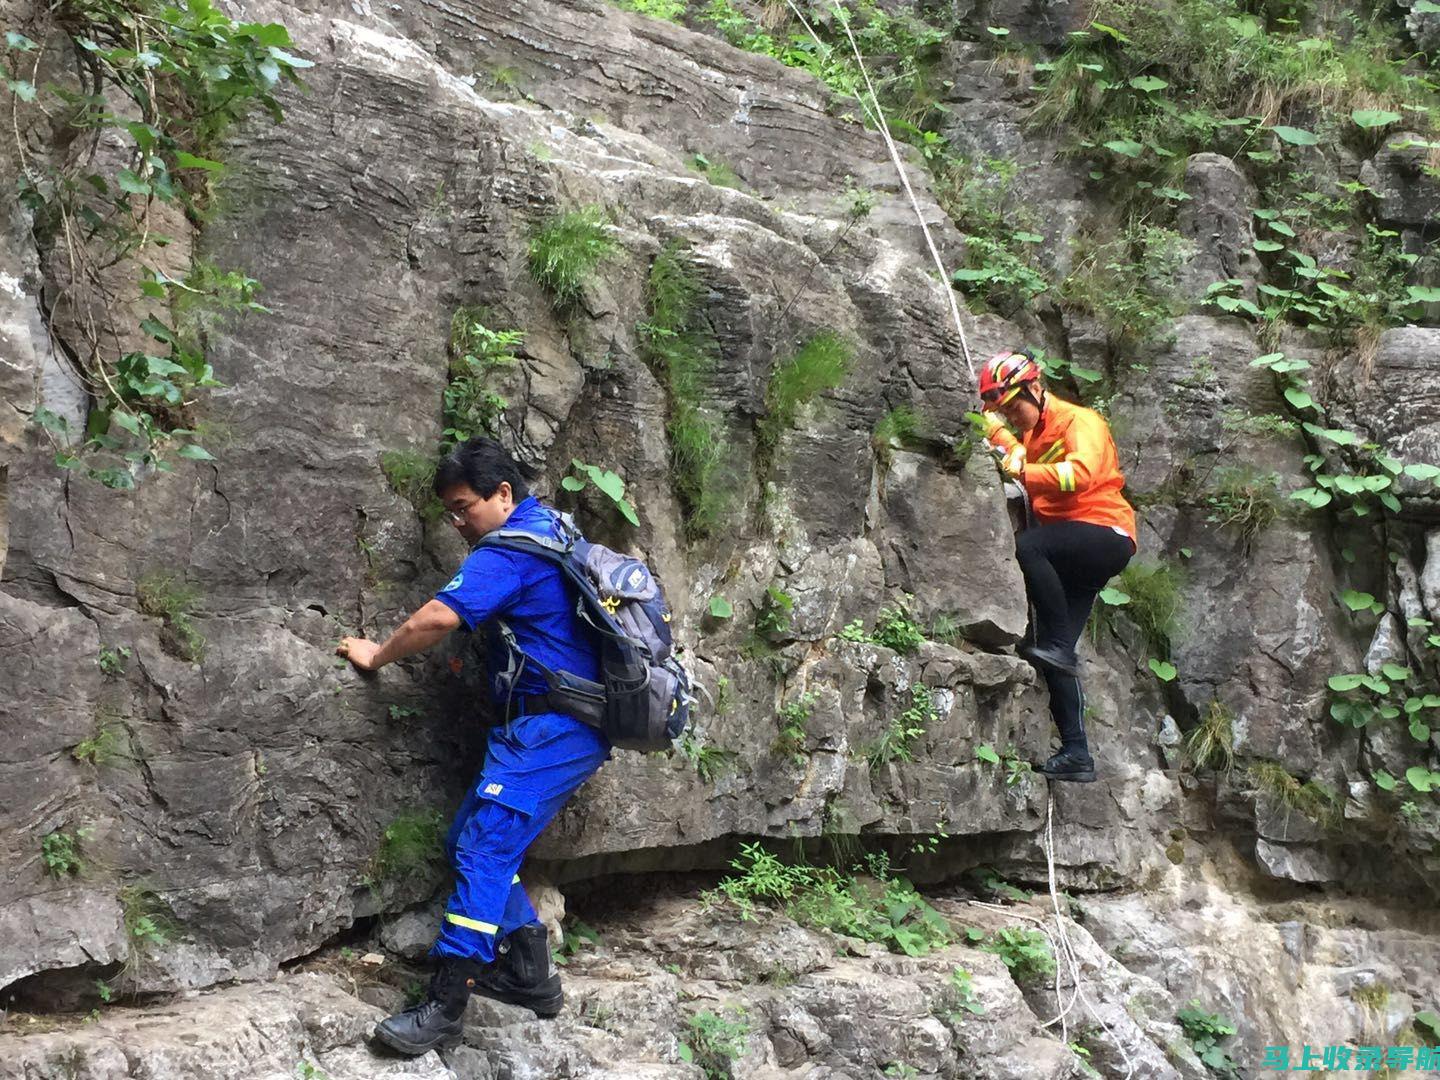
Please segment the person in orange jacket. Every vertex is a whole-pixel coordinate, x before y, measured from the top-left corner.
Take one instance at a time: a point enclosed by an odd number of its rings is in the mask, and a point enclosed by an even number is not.
[[[1016,548],[1033,614],[1030,634],[1018,651],[1043,674],[1049,688],[1051,713],[1061,736],[1061,749],[1038,769],[1051,779],[1090,782],[1096,777],[1083,722],[1084,697],[1079,678],[1076,648],[1100,589],[1126,566],[1136,549],[1135,513],[1122,494],[1124,483],[1114,442],[1105,419],[1093,411],[1048,393],[1039,366],[1032,353],[1005,351],[988,361],[981,373],[979,389],[987,425],[986,435],[1006,474],[1024,486],[1035,522],[1018,534]]]

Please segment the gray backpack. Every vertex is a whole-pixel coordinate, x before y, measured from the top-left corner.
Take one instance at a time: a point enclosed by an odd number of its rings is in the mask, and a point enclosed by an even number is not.
[[[556,565],[578,593],[577,615],[597,633],[602,683],[591,681],[569,672],[552,670],[521,651],[511,629],[501,621],[497,627],[511,660],[509,669],[497,680],[512,691],[522,666],[534,665],[548,683],[543,706],[570,715],[601,730],[615,747],[649,752],[667,749],[684,732],[694,700],[689,675],[674,654],[670,611],[656,577],[642,561],[585,540],[569,514],[554,513],[561,539],[546,538],[524,530],[500,528],[486,535],[478,543],[537,555]]]

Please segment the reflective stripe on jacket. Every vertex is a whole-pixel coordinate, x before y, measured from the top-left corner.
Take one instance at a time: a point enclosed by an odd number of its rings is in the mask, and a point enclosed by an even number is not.
[[[1137,537],[1134,511],[1122,494],[1124,483],[1117,451],[1106,421],[1097,412],[1047,393],[1039,423],[1020,441],[992,414],[985,414],[993,422],[986,438],[1007,453],[1022,445],[1025,451],[1024,482],[1038,523],[1080,521],[1116,528],[1135,542]]]

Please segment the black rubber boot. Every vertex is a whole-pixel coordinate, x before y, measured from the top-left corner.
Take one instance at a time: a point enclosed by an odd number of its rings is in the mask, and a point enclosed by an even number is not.
[[[1044,669],[1049,669],[1070,676],[1078,676],[1078,657],[1074,650],[1067,650],[1045,645],[1023,644],[1017,649],[1020,655],[1035,666]]]
[[[425,1002],[388,1018],[376,1026],[375,1039],[402,1054],[417,1055],[457,1044],[463,1033],[463,1015],[470,996],[486,966],[474,960],[451,957],[442,957],[431,980],[428,998]]]
[[[1087,783],[1096,781],[1096,775],[1093,758],[1087,753],[1072,750],[1068,751],[1062,749],[1039,767],[1038,771],[1051,780]]]
[[[557,1016],[563,1005],[563,993],[559,974],[553,962],[548,944],[548,932],[542,923],[531,923],[517,929],[498,943],[496,960],[483,971],[475,987],[475,992],[499,1001],[529,1008],[542,1018]]]

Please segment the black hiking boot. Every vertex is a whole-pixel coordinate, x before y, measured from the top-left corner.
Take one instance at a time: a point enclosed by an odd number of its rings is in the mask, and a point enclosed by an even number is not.
[[[428,999],[420,1005],[405,1010],[379,1023],[375,1030],[375,1039],[386,1046],[403,1054],[417,1056],[434,1049],[441,1049],[458,1043],[463,1033],[463,1015],[470,996],[486,966],[474,960],[451,957],[442,957],[430,982]]]
[[[1087,753],[1062,750],[1050,758],[1037,769],[1050,780],[1087,783],[1096,781],[1096,775],[1093,758]]]
[[[1022,644],[1018,650],[1020,656],[1041,669],[1050,669],[1069,676],[1078,676],[1078,657],[1074,650],[1065,650],[1051,646],[1031,644]]]
[[[548,945],[548,932],[543,924],[532,923],[515,930],[498,943],[496,960],[482,971],[474,989],[476,993],[502,1002],[528,1007],[540,1017],[549,1018],[559,1014],[563,1005],[563,993],[559,974],[553,962]]]

